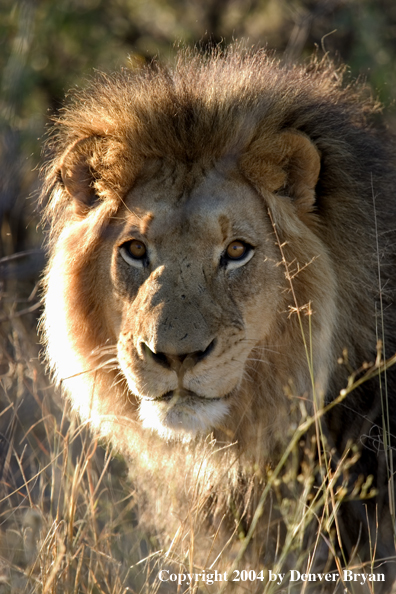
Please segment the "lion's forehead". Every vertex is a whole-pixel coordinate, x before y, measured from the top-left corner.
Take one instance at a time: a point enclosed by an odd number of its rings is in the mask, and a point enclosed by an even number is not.
[[[126,198],[125,229],[137,230],[144,236],[160,245],[168,245],[185,238],[192,249],[199,249],[201,245],[221,245],[229,239],[240,235],[252,240],[261,236],[267,229],[267,223],[261,197],[234,171],[227,174],[214,168],[203,175],[201,171],[194,177],[191,171],[182,168],[175,177],[174,170],[169,170],[168,175],[143,180],[133,188]],[[187,181],[183,185],[183,174]]]

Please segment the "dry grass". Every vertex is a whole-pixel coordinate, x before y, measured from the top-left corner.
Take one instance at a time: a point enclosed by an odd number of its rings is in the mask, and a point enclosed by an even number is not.
[[[342,551],[337,553],[338,543],[337,509],[343,500],[373,497],[370,480],[358,483],[352,492],[347,486],[348,470],[358,454],[351,444],[338,465],[331,465],[332,452],[327,448],[321,427],[324,409],[317,410],[314,417],[309,416],[300,398],[293,398],[299,403],[301,423],[291,431],[289,446],[277,467],[271,470],[255,504],[255,511],[247,533],[243,532],[241,518],[236,518],[232,539],[215,554],[215,547],[197,551],[194,535],[195,528],[202,518],[205,502],[201,493],[192,501],[190,517],[182,519],[178,532],[162,535],[160,540],[142,526],[140,508],[142,504],[127,476],[126,464],[101,446],[78,421],[50,383],[39,360],[39,348],[35,331],[35,312],[15,317],[16,311],[32,308],[32,300],[15,304],[9,296],[24,293],[27,300],[32,291],[10,283],[2,292],[2,321],[0,329],[0,442],[1,448],[0,519],[0,594],[36,594],[85,593],[106,594],[188,592],[262,592],[268,594],[284,592],[320,592],[317,583],[300,582],[289,588],[268,580],[268,570],[283,574],[290,566],[304,573],[317,571],[318,565],[341,573]],[[278,525],[286,528],[276,544],[275,561],[269,565],[261,560],[252,561],[251,548],[255,546],[256,525],[264,509],[270,506],[276,511]],[[177,573],[206,572],[206,576],[220,567],[231,576],[234,569],[261,572],[262,579],[210,584],[210,580],[181,584],[158,581],[158,573],[162,568]],[[359,382],[383,371],[384,364],[379,355],[375,364],[351,376],[350,384],[339,398],[339,402]],[[373,572],[370,564],[363,567],[356,556],[349,564],[355,572]],[[375,584],[363,591],[347,582],[349,592],[376,592]],[[371,534],[371,545],[374,555],[377,534]],[[210,541],[216,543],[216,533]]]
[[[0,330],[0,402],[1,406],[0,423],[1,466],[0,505],[0,593],[104,592],[108,593],[143,592],[150,566],[142,564],[135,568],[131,567],[151,552],[153,545],[137,526],[138,507],[132,487],[126,480],[126,466],[120,459],[114,458],[99,445],[68,411],[46,377],[38,359],[39,350],[34,330],[35,320],[24,316],[3,321]]]

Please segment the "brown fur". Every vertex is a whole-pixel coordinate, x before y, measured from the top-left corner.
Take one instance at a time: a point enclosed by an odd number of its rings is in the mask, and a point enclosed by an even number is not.
[[[135,461],[142,484],[164,480],[155,514],[166,523],[170,502],[190,501],[192,491],[218,501],[218,511],[233,491],[246,493],[255,474],[259,491],[268,464],[275,464],[296,416],[285,386],[297,397],[305,397],[309,411],[332,401],[347,383],[348,369],[336,362],[346,350],[350,370],[376,358],[377,337],[382,338],[388,356],[394,353],[394,224],[396,180],[393,139],[377,120],[378,106],[359,86],[342,87],[342,70],[314,61],[307,67],[283,67],[263,52],[249,53],[233,48],[225,55],[181,55],[174,71],[155,66],[138,72],[126,70],[111,76],[99,75],[87,90],[76,92],[59,116],[50,139],[44,193],[49,198],[44,217],[50,224],[50,260],[45,280],[46,310],[43,322],[51,368],[65,384],[74,406],[91,425]],[[394,549],[387,500],[387,473],[382,443],[382,418],[379,379],[366,382],[326,415],[325,431],[336,463],[351,438],[362,451],[350,474],[350,486],[360,474],[373,476],[380,495],[368,504],[369,529],[364,505],[358,502],[345,505],[338,518],[347,556],[358,542],[362,558],[369,559],[368,530],[378,531],[377,558],[393,557]],[[151,415],[166,419],[171,405],[190,412],[185,386],[202,388],[201,397],[217,398],[228,407],[225,417],[213,399],[213,425],[190,436],[190,429],[163,430],[163,440],[153,431],[141,427],[141,419],[150,427]],[[258,245],[251,261],[222,276],[212,264],[210,247],[241,238],[231,230],[246,218]],[[143,274],[134,264],[130,268],[118,255],[124,244],[134,238],[132,227],[166,259]],[[391,370],[387,375],[391,431],[394,435],[394,380]],[[312,348],[314,388],[301,333]],[[148,417],[138,413],[143,392],[149,396]],[[383,313],[381,321],[377,259],[380,263]],[[172,479],[180,466],[186,469],[181,482]],[[159,398],[169,389],[174,395],[171,404]],[[393,580],[392,564],[388,564],[387,588]],[[144,344],[156,355],[154,362],[146,356]],[[221,212],[208,215],[213,201]],[[219,206],[229,194],[229,206]],[[218,216],[218,229],[209,225]],[[228,447],[213,455],[222,443]],[[203,423],[207,403],[202,404]],[[224,482],[224,469],[231,468]]]

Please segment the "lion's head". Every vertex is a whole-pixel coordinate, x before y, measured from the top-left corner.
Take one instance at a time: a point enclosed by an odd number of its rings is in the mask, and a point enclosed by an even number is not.
[[[262,162],[256,162],[257,141],[234,156],[227,154],[212,163],[205,157],[194,164],[170,158],[150,158],[142,165],[131,185],[99,226],[98,219],[110,206],[96,197],[92,184],[100,172],[92,169],[89,162],[100,140],[88,138],[75,142],[62,158],[60,172],[72,215],[57,241],[54,258],[63,262],[51,265],[46,303],[46,323],[51,352],[59,347],[61,376],[72,387],[81,373],[101,399],[108,398],[115,405],[109,380],[122,382],[131,415],[139,418],[146,429],[155,429],[161,436],[189,438],[219,429],[234,438],[242,415],[261,415],[264,402],[270,413],[265,420],[270,435],[287,412],[284,389],[294,365],[307,370],[293,377],[299,394],[312,393],[309,369],[305,364],[301,332],[290,316],[297,303],[287,283],[276,233],[278,216],[290,219],[290,234],[306,237],[299,254],[299,265],[310,267],[311,294],[302,283],[298,307],[314,307],[326,314],[313,320],[312,339],[315,345],[314,363],[322,391],[325,387],[330,363],[326,358],[331,347],[335,287],[328,256],[315,233],[314,190],[320,170],[320,153],[306,135],[292,129],[260,137]],[[271,213],[274,200],[284,202],[283,211]],[[290,343],[297,341],[301,354],[290,353]],[[112,371],[105,356],[117,359]],[[106,385],[104,395],[99,386],[103,374]],[[275,373],[274,353],[281,362]],[[251,388],[263,401],[254,402]],[[293,199],[285,191],[292,186]],[[95,411],[95,395],[89,405]],[[119,173],[124,180],[129,171]]]
[[[160,68],[100,77],[86,91],[79,92],[61,114],[49,144],[52,154],[47,169],[45,192],[50,197],[45,215],[51,224],[50,259],[46,277],[44,329],[50,363],[58,379],[64,383],[76,410],[120,448],[132,452],[147,435],[170,443],[195,443],[209,434],[222,443],[237,443],[241,453],[263,464],[285,438],[298,399],[309,409],[331,401],[345,384],[348,372],[375,356],[378,327],[375,305],[378,295],[376,252],[382,257],[383,321],[393,330],[392,280],[388,270],[391,239],[386,213],[395,179],[386,132],[377,133],[366,119],[377,109],[372,99],[364,99],[358,89],[341,87],[340,74],[330,65],[312,63],[308,68],[284,68],[262,53],[240,55],[237,49],[222,57],[180,59],[174,73]],[[379,423],[378,388],[371,383],[365,392],[350,397],[340,415],[328,416],[329,437],[341,453],[349,437],[358,439]],[[348,369],[337,362],[342,353],[348,352]]]

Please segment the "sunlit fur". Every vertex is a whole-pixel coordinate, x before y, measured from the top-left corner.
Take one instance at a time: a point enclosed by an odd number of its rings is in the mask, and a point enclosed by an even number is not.
[[[300,397],[311,412],[315,389],[318,407],[333,400],[347,383],[348,372],[375,358],[378,336],[384,341],[387,356],[393,354],[395,326],[394,289],[395,218],[395,177],[393,140],[378,120],[379,108],[363,88],[342,86],[342,71],[314,60],[307,67],[284,67],[263,52],[249,53],[236,48],[206,56],[181,54],[173,71],[155,65],[138,71],[128,70],[109,76],[99,74],[87,90],[74,92],[57,119],[49,143],[43,195],[47,201],[44,218],[49,225],[49,262],[44,282],[46,303],[42,326],[50,367],[83,419],[131,460],[135,483],[157,505],[153,514],[159,525],[167,525],[172,508],[182,518],[198,492],[215,503],[220,518],[231,494],[246,489],[254,473],[260,483],[286,443]],[[161,389],[159,367],[145,360],[134,342],[140,332],[148,344],[162,330],[150,301],[163,290],[163,303],[179,298],[176,271],[167,285],[160,280],[185,250],[195,250],[196,276],[211,260],[205,256],[210,235],[191,229],[176,252],[141,284],[134,280],[143,268],[118,259],[115,242],[128,221],[148,218],[143,198],[146,194],[168,214],[177,211],[176,195],[198,194],[207,208],[209,192],[217,192],[222,205],[230,186],[238,195],[227,214],[232,222],[236,204],[249,204],[251,220],[260,222],[256,252],[249,262],[223,274],[220,295],[214,286],[221,249],[213,257],[207,284],[198,295],[198,277],[184,273],[186,294],[202,312],[217,346],[209,356],[182,377],[189,385],[203,386],[212,402],[192,399],[191,415],[183,391],[186,417],[177,422],[163,420],[169,404],[156,397],[175,389],[173,370],[162,372],[170,387]],[[325,430],[336,461],[350,438],[362,449],[352,475],[373,475],[380,495],[368,504],[345,504],[338,517],[345,549],[350,552],[359,539],[362,558],[369,558],[366,516],[373,535],[378,521],[377,557],[394,555],[393,540],[387,508],[387,474],[383,450],[373,447],[382,440],[382,418],[378,377],[363,385],[326,416]],[[394,374],[387,374],[391,432],[395,433]],[[237,344],[232,340],[233,308],[240,313],[241,338]],[[378,265],[380,269],[383,313],[380,317]],[[181,327],[191,322],[180,305]],[[207,348],[198,328],[194,341]],[[123,288],[115,297],[115,278]],[[347,352],[348,366],[337,362]],[[313,377],[306,359],[312,357]]]

